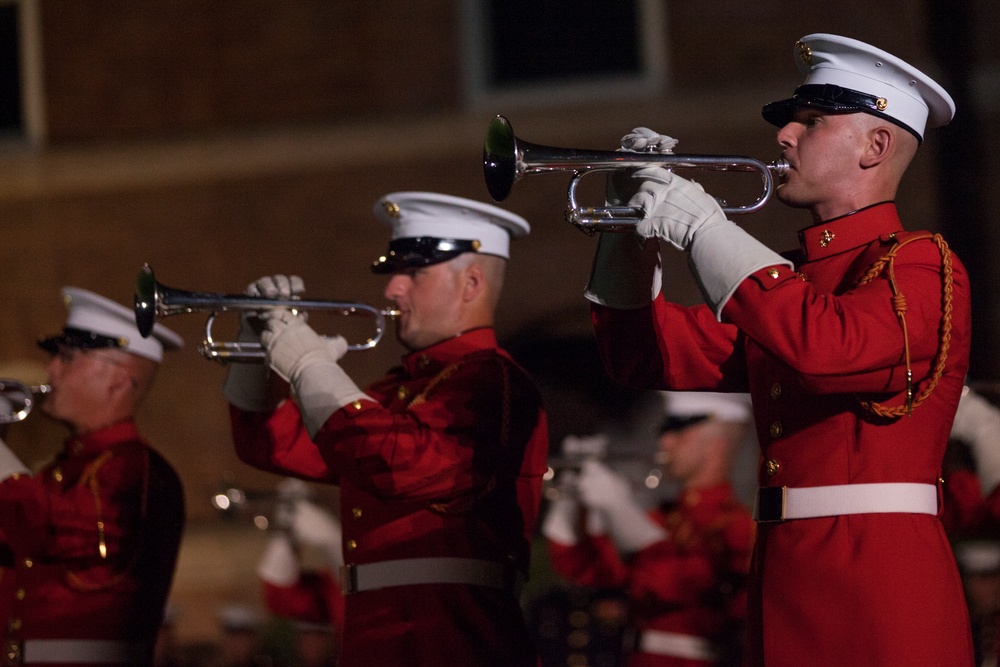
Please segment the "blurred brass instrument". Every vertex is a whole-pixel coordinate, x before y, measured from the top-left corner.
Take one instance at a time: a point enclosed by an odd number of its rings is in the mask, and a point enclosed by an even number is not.
[[[223,482],[211,498],[211,505],[225,521],[238,521],[249,520],[257,528],[263,530],[275,529],[280,530],[288,529],[291,523],[295,505],[299,500],[312,500],[312,494],[306,486],[302,485],[301,489],[291,493],[277,490],[257,490],[247,489],[230,482]]]
[[[489,125],[483,149],[484,174],[488,190],[495,201],[502,201],[508,197],[514,183],[526,174],[560,171],[574,172],[569,185],[565,216],[567,221],[588,233],[632,230],[641,219],[643,210],[626,206],[585,207],[578,204],[576,194],[577,186],[585,174],[598,171],[616,171],[654,166],[709,171],[757,172],[762,182],[762,189],[754,203],[733,207],[723,206],[723,211],[729,215],[753,213],[764,206],[775,191],[774,177],[780,177],[790,168],[786,160],[780,159],[767,164],[751,157],[594,150],[552,147],[528,143],[516,137],[510,122],[498,114]]]
[[[205,358],[223,363],[232,362],[264,362],[266,352],[258,342],[216,341],[212,335],[212,326],[217,314],[229,311],[256,311],[284,306],[298,312],[323,310],[346,316],[370,316],[373,320],[375,330],[373,336],[362,343],[347,345],[349,351],[366,350],[375,347],[384,335],[387,318],[396,318],[400,311],[392,309],[380,309],[363,303],[293,298],[271,298],[256,296],[186,291],[167,287],[157,282],[150,266],[146,263],[137,275],[135,288],[134,309],[137,326],[143,337],[148,337],[157,321],[165,317],[196,312],[209,313],[204,339],[198,350]]]
[[[36,404],[36,397],[46,394],[52,389],[48,384],[37,385],[28,385],[18,381],[9,379],[0,379],[0,397],[10,404],[10,408],[5,412],[0,412],[0,425],[14,423],[24,420]]]
[[[661,483],[663,476],[660,467],[666,463],[662,452],[617,451],[610,449],[610,440],[603,435],[582,437],[570,436],[562,442],[562,454],[548,458],[546,472],[542,475],[544,497],[550,502],[566,494],[575,494],[575,473],[578,473],[586,462],[592,460],[601,462],[613,468],[632,468],[634,473],[641,473],[642,483],[647,489],[655,489]]]

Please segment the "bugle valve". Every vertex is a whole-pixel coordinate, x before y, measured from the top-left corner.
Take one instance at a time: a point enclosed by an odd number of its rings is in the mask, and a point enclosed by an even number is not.
[[[30,385],[11,379],[0,379],[0,399],[3,399],[3,408],[0,412],[0,425],[14,423],[24,420],[36,404],[36,397],[46,394],[52,389],[48,384]]]
[[[587,232],[632,230],[642,218],[642,211],[634,207],[620,206],[586,207],[578,204],[576,192],[581,179],[590,172],[635,169],[653,166],[681,169],[758,173],[763,187],[754,203],[738,206],[722,206],[723,211],[730,215],[754,213],[765,205],[775,190],[775,179],[781,177],[788,169],[788,162],[781,158],[767,164],[752,157],[595,150],[551,147],[529,143],[515,136],[512,126],[505,117],[497,115],[489,125],[483,149],[484,174],[488,190],[495,201],[504,201],[515,183],[526,174],[566,171],[574,173],[568,188],[565,216],[568,222]]]
[[[136,278],[134,302],[135,320],[140,333],[147,338],[159,319],[179,314],[208,313],[204,339],[198,350],[205,358],[223,363],[232,362],[263,362],[266,354],[259,342],[217,341],[212,337],[212,327],[217,314],[229,311],[256,311],[283,307],[298,311],[325,311],[342,315],[371,317],[374,324],[374,334],[363,343],[347,344],[350,351],[371,349],[377,345],[385,332],[386,320],[397,317],[400,311],[392,309],[380,309],[364,303],[329,300],[314,300],[298,298],[273,298],[257,296],[187,291],[167,287],[158,282],[150,266],[145,264]]]

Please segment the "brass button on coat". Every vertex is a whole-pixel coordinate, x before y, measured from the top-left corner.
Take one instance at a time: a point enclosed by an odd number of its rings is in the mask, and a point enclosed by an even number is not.
[[[397,392],[396,392],[398,399],[403,400],[407,398],[409,394],[409,389],[405,386],[402,385],[398,387]]]
[[[781,436],[783,432],[783,426],[780,421],[776,421],[771,424],[769,430],[770,434],[773,438],[777,438]]]
[[[347,550],[351,551],[357,548],[357,544],[355,540],[348,540],[346,544]]]
[[[772,400],[776,400],[781,397],[782,393],[782,387],[780,383],[776,382],[771,385],[770,391],[770,396]]]
[[[769,459],[765,464],[765,470],[766,474],[770,476],[774,476],[779,471],[780,467],[780,463],[773,459]]]
[[[353,518],[357,519],[362,517],[362,508],[360,507],[354,507],[351,511]]]

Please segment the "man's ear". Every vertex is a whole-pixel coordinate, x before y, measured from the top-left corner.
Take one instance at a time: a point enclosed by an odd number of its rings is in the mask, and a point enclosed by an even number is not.
[[[894,133],[890,128],[884,125],[878,125],[870,130],[868,136],[868,142],[861,156],[861,166],[864,168],[874,167],[883,162],[891,155],[895,147],[896,138]]]
[[[472,262],[464,269],[462,295],[464,300],[470,302],[477,298],[483,291],[486,287],[486,278],[484,274],[483,267],[477,262]]]

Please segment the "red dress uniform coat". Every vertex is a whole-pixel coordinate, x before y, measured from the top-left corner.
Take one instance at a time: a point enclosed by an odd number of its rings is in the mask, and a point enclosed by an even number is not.
[[[594,306],[593,317],[606,365],[616,378],[635,385],[683,390],[751,391],[762,456],[759,479],[762,486],[804,487],[886,482],[938,483],[945,449],[967,369],[970,331],[969,285],[964,269],[954,256],[950,347],[944,372],[932,394],[909,417],[874,419],[859,408],[861,396],[893,407],[905,403],[904,341],[885,271],[867,281],[860,279],[898,240],[906,240],[893,203],[885,203],[806,229],[801,234],[802,256],[796,259],[797,272],[784,267],[761,270],[742,282],[725,306],[721,324],[705,306],[685,308],[657,299],[650,307],[628,312]],[[748,612],[748,663],[760,665],[971,665],[973,659],[968,619],[958,571],[939,518],[923,514],[861,514],[758,525]],[[942,258],[938,245],[928,238],[903,246],[894,262],[895,280],[908,305],[906,317],[914,381],[921,392],[942,341]]]
[[[348,565],[417,558],[462,557],[507,564],[512,575],[527,572],[530,540],[536,520],[547,457],[547,423],[538,392],[526,374],[498,347],[493,329],[478,329],[406,356],[401,365],[365,391],[374,401],[361,400],[334,413],[311,443],[295,403],[288,400],[272,414],[246,413],[232,407],[232,424],[237,453],[246,463],[282,474],[340,484],[345,561]],[[510,667],[535,665],[537,661],[513,585],[504,590],[463,584],[400,585],[346,595],[343,664],[352,666],[491,665]]]
[[[645,548],[624,562],[607,536],[588,536],[575,545],[565,545],[548,540],[548,549],[553,568],[561,576],[578,585],[625,589],[630,602],[631,624],[641,639],[643,631],[654,630],[699,638],[712,645],[721,654],[742,642],[742,628],[746,605],[746,583],[753,541],[753,523],[749,513],[737,500],[730,485],[686,491],[674,503],[651,511],[648,515],[668,532],[668,538]],[[629,655],[628,667],[703,667],[716,662],[638,652]]]
[[[128,420],[87,435],[68,439],[60,456],[33,476],[14,476],[0,483],[0,541],[8,561],[0,574],[0,617],[4,626],[3,656],[13,664],[50,664],[32,659],[33,649],[50,650],[55,644],[37,640],[82,640],[113,641],[111,650],[129,658],[126,664],[150,664],[172,579],[184,521],[184,502],[181,484],[173,468],[141,438],[134,423]],[[60,660],[58,664],[124,664],[107,657],[89,661],[85,656],[94,644],[68,644],[62,654],[77,660]]]

